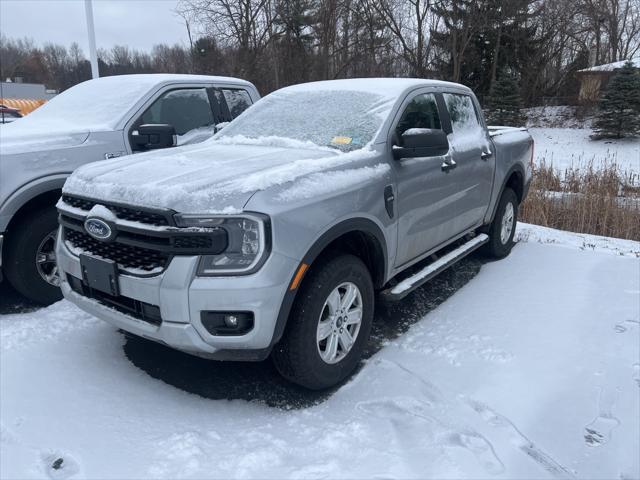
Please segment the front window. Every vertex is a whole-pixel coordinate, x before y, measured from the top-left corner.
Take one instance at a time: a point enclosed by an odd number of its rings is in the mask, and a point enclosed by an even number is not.
[[[400,119],[396,128],[396,133],[399,138],[408,130],[413,129],[442,129],[435,97],[433,94],[420,94],[415,97],[407,106]]]
[[[339,90],[284,90],[270,94],[254,105],[247,114],[242,115],[213,138],[220,141],[232,143],[271,143],[275,137],[291,144],[333,148],[343,151],[349,151],[361,148],[373,140],[389,112],[393,100],[370,92]]]
[[[196,89],[178,89],[169,91],[156,100],[142,115],[139,124],[168,124],[173,126],[179,136],[198,128],[214,126],[213,114],[205,87]]]

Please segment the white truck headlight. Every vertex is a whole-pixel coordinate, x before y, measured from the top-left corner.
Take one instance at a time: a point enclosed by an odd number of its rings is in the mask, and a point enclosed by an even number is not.
[[[198,276],[220,276],[243,275],[255,272],[267,258],[270,248],[270,225],[269,218],[265,215],[251,213],[234,216],[214,216],[194,214],[175,214],[174,218],[178,227],[223,228],[227,233],[227,248],[219,254],[201,256],[197,272]]]

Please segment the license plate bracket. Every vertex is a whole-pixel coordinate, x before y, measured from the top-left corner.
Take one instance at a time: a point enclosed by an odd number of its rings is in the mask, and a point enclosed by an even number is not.
[[[84,283],[91,288],[113,296],[119,296],[118,270],[116,262],[111,260],[94,257],[86,254],[79,255],[82,275]]]

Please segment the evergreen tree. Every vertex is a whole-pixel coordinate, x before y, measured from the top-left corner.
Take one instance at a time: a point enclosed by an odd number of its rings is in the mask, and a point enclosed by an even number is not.
[[[624,66],[614,75],[600,101],[599,110],[594,126],[594,133],[593,138],[604,138],[611,137],[620,138],[624,136],[640,135],[640,74],[631,62],[626,62]]]
[[[276,2],[276,14],[273,21],[276,47],[278,57],[277,64],[281,86],[309,81],[314,40],[312,35],[313,13],[311,0],[289,0]]]
[[[518,83],[514,76],[503,71],[494,84],[489,95],[487,109],[488,122],[494,125],[517,126],[524,126],[526,123],[526,118],[522,113],[522,103]]]

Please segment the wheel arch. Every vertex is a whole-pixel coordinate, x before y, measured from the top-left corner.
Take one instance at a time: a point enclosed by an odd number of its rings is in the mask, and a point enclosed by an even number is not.
[[[352,254],[360,258],[368,268],[372,277],[374,288],[380,288],[384,285],[387,273],[388,255],[385,237],[380,227],[374,221],[364,218],[352,218],[343,221],[331,227],[316,240],[303,257],[301,263],[311,266],[324,255],[332,251],[339,251]],[[299,288],[287,290],[282,303],[271,343],[272,346],[280,340],[285,330],[290,312]]]
[[[23,186],[11,195],[8,199],[2,206],[2,218],[4,221],[0,227],[0,231],[7,231],[20,220],[24,213],[50,205],[54,206],[61,194],[64,183],[68,175],[64,174],[37,180]]]
[[[502,184],[493,206],[489,224],[491,224],[495,218],[500,200],[506,188],[511,188],[515,193],[519,203],[521,203],[525,195],[525,172],[523,167],[519,164],[515,164],[509,169],[504,177]]]

